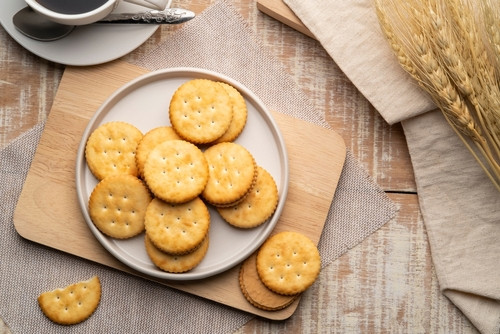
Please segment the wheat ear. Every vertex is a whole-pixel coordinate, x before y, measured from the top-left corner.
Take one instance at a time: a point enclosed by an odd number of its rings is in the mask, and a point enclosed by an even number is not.
[[[478,84],[484,84],[485,79],[471,78],[470,73],[471,68],[470,61],[478,54],[483,60],[486,54],[483,49],[477,48],[473,52],[456,46],[456,38],[462,38],[461,34],[470,29],[470,21],[458,22],[460,29],[451,28],[445,8],[445,3],[438,0],[406,1],[389,0],[375,0],[375,5],[381,28],[398,58],[403,68],[415,78],[421,87],[427,91],[440,109],[450,125],[467,147],[496,187],[500,192],[500,169],[490,146],[491,142],[495,140],[491,134],[491,128],[487,128],[486,140],[481,129],[486,123],[483,118],[483,114],[478,114],[475,109],[484,108],[485,102],[491,103],[494,92],[490,92],[486,99],[483,92],[478,93],[477,88]],[[481,156],[485,158],[486,165],[469,143],[469,139],[474,143]],[[461,14],[456,11],[450,14],[453,19],[457,21]],[[482,68],[483,72],[491,63],[485,63]],[[462,59],[456,55],[464,55]],[[471,100],[471,105],[466,102]]]

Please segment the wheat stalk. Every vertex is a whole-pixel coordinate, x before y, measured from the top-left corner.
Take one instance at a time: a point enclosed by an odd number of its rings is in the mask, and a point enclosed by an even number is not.
[[[479,4],[484,20],[483,20],[488,41],[491,46],[492,50],[492,55],[495,59],[497,71],[497,76],[498,74],[500,59],[500,6],[498,1],[493,2],[490,0],[481,0]]]
[[[499,87],[500,83],[500,9],[500,4],[498,1],[492,2],[489,0],[482,0],[480,3],[480,9],[483,14],[484,19],[485,33],[489,46],[491,57],[490,57],[496,69],[495,76],[495,83],[494,87],[496,88],[494,92],[496,93],[495,100],[497,104],[491,107],[492,116],[489,120],[492,126],[495,130],[494,134],[496,135],[495,140],[499,148],[500,146],[500,89]]]
[[[479,148],[492,164],[491,168],[495,169],[495,156],[500,157],[500,149],[498,121],[499,117],[495,114],[499,109],[498,98],[500,94],[496,80],[497,67],[492,64],[488,55],[487,49],[479,38],[480,34],[477,29],[472,16],[463,15],[464,10],[458,12],[461,0],[452,0],[447,4],[452,7],[448,10],[452,13],[453,23],[447,20],[446,9],[442,3],[436,2],[430,13],[432,23],[430,32],[434,32],[433,38],[443,60],[446,69],[459,90],[470,102],[477,112],[476,117],[483,128],[488,131],[483,131],[484,137]],[[473,11],[471,2],[466,4],[469,13]],[[464,39],[469,43],[470,49],[463,46]],[[459,55],[460,55],[469,62],[464,62]],[[475,57],[477,61],[471,62]]]
[[[441,111],[450,125],[471,152],[496,187],[500,192],[500,150],[498,124],[499,126],[500,89],[498,85],[497,68],[491,60],[491,51],[497,52],[493,42],[490,50],[484,45],[473,14],[472,5],[469,0],[451,0],[447,2],[440,0],[374,0],[377,15],[382,30],[402,66],[429,94]],[[488,9],[489,15],[496,17],[489,0],[481,0],[485,2],[482,7],[483,14]],[[494,34],[496,28],[490,23],[490,40],[495,40],[498,36]]]
[[[447,3],[457,34],[456,42],[462,47],[459,51],[467,60],[467,71],[472,80],[474,95],[470,97],[476,111],[475,115],[484,130],[485,138],[487,144],[483,145],[484,154],[488,159],[492,168],[498,175],[500,156],[500,88],[498,84],[498,57],[491,55],[496,53],[495,48],[491,43],[492,39],[484,37],[494,34],[495,24],[482,24],[487,16],[495,17],[491,1],[484,0],[479,7],[469,0],[449,0]]]
[[[497,156],[500,155],[500,129],[498,121],[500,116],[499,112],[500,104],[500,89],[498,85],[498,66],[496,66],[496,57],[492,58],[487,45],[480,30],[480,25],[471,13],[482,10],[478,8],[475,9],[470,0],[449,0],[449,10],[453,19],[456,28],[458,36],[456,40],[461,47],[460,54],[468,55],[467,70],[468,74],[473,80],[473,86],[475,93],[474,100],[471,100],[477,111],[477,116],[483,127],[489,130],[485,132],[488,140],[493,141]],[[490,15],[493,13],[489,11]]]
[[[393,51],[397,57],[399,62],[403,69],[411,75],[414,79],[418,80],[419,78],[416,70],[413,66],[413,64],[411,60],[404,51],[401,46],[401,42],[398,37],[394,32],[390,23],[390,18],[388,17],[386,12],[381,9],[380,0],[375,0],[378,4],[376,7],[376,12],[379,20],[384,28],[383,31]]]

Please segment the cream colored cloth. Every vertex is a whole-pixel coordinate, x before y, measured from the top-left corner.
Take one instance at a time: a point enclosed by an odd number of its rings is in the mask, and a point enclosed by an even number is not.
[[[458,139],[440,112],[433,111],[402,122],[413,163],[418,189],[420,205],[426,226],[434,263],[442,291],[472,322],[483,333],[500,333],[500,194],[481,170],[472,156]]]
[[[342,0],[283,0],[314,35],[337,64],[389,124],[402,121],[415,173],[420,205],[429,239],[433,261],[442,291],[468,318],[481,333],[500,334],[500,193],[494,189],[490,182],[448,125],[429,99],[400,67],[381,32],[371,0],[346,1]]]
[[[316,37],[336,63],[358,89],[381,114],[388,123],[393,124],[407,118],[436,108],[431,100],[412,80],[393,59],[394,57],[382,34],[374,11],[369,0],[344,1],[340,0],[284,0]]]

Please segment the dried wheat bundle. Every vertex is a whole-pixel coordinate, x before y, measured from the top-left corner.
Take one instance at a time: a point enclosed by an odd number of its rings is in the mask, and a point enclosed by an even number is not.
[[[474,156],[498,190],[500,191],[500,79],[500,2],[493,0],[481,0],[477,3],[472,0],[374,0],[380,25],[402,68],[406,70],[431,97],[440,109],[450,125]]]

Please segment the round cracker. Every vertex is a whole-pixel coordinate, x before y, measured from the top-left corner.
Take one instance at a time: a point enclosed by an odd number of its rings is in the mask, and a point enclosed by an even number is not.
[[[125,174],[120,174],[107,177],[100,181],[93,190],[89,199],[89,214],[92,221],[97,228],[103,233],[111,237],[122,239],[133,237],[144,231],[144,219],[147,207],[152,198],[148,189],[141,180],[134,176]]]
[[[240,288],[245,298],[253,305],[258,308],[268,311],[274,311],[282,309],[293,303],[300,294],[289,296],[281,295],[274,292],[269,289],[263,284],[258,275],[256,267],[256,255],[254,254],[244,261],[240,268],[239,277]]]
[[[176,140],[181,139],[173,129],[169,126],[162,126],[153,129],[147,132],[143,137],[139,143],[137,147],[136,156],[136,162],[138,170],[138,175],[143,177],[143,171],[145,162],[150,152],[159,144],[164,142],[168,140]]]
[[[158,145],[152,150],[148,156],[144,165],[144,179],[155,196],[169,203],[185,203],[197,197],[203,190],[208,180],[208,166],[203,152],[193,144],[183,140],[169,140]]]
[[[255,184],[245,198],[236,205],[228,207],[217,207],[217,210],[223,219],[230,224],[236,227],[243,228],[251,228],[256,227],[262,224],[273,214],[276,209],[278,201],[278,190],[275,181],[268,171],[258,165],[257,172],[257,176]]]
[[[186,272],[196,267],[203,259],[208,249],[209,241],[208,234],[199,246],[193,251],[189,253],[181,255],[173,255],[163,252],[154,245],[146,233],[145,240],[145,247],[148,255],[153,263],[159,268],[164,271],[174,273],[181,273]]]
[[[198,197],[189,202],[180,204],[170,204],[156,198],[152,200],[147,209],[145,220],[145,225],[146,233],[154,245],[164,252],[176,255],[189,253],[193,251],[200,245],[208,233],[210,222],[210,214],[204,202]]]
[[[209,176],[207,184],[202,193],[203,198],[208,202],[216,206],[226,206],[235,204],[244,198],[251,189],[255,182],[257,173],[257,167],[254,159],[251,153],[244,147],[236,143],[232,143],[224,142],[211,146],[204,152],[208,165]]]
[[[319,274],[321,262],[319,252],[315,244],[307,237],[301,233],[289,231],[285,231],[276,234],[271,237],[262,245],[257,254],[257,270],[260,278],[267,288],[277,293],[285,295],[294,295],[305,291],[316,279]]]
[[[232,119],[232,109],[229,96],[223,87],[214,81],[205,79],[193,79],[181,85],[174,93],[170,102],[169,109],[169,114],[170,122],[175,131],[185,140],[198,144],[206,144],[214,141],[223,135],[228,129]]]
[[[119,174],[128,174],[137,176],[138,172],[136,164],[135,157],[137,146],[143,136],[142,132],[132,125],[125,122],[109,122],[101,125],[92,132],[87,141],[85,151],[85,157],[89,168],[97,179],[101,180],[107,176]]]

